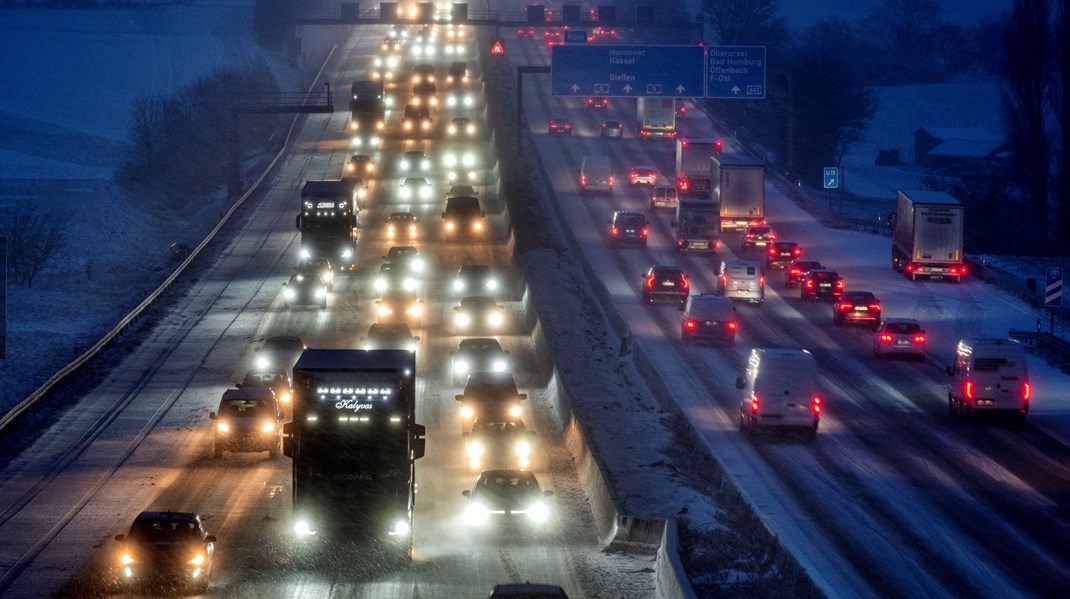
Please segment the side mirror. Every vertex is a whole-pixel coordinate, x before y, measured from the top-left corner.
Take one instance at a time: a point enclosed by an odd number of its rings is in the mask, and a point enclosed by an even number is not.
[[[114,536],[114,540],[121,542],[125,541],[127,535],[121,534]]]
[[[464,397],[462,394],[457,394],[459,395],[455,395],[455,400],[458,401],[463,401]]]
[[[522,394],[518,394],[518,399],[521,400],[526,400],[528,396],[524,393],[520,393]]]
[[[466,497],[470,497],[472,496],[472,492],[467,489],[466,489],[462,491],[461,490],[461,495],[463,495]]]
[[[207,535],[205,538],[205,542],[208,543],[215,543],[218,541],[217,540],[216,536],[212,535]]]
[[[446,213],[444,212],[441,213],[441,218],[444,219],[446,218]]]
[[[209,416],[210,420],[216,420],[218,416],[217,415],[215,412],[210,412]]]
[[[744,377],[737,377],[735,385],[737,389],[744,389],[745,387],[745,382],[743,378]]]
[[[481,211],[481,218],[486,218],[486,213],[485,211]]]
[[[419,341],[420,339],[420,337],[419,336],[415,336],[412,338],[416,341]]]

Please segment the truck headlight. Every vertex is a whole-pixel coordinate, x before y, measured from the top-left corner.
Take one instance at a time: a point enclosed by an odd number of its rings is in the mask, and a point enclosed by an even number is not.
[[[456,126],[452,124],[448,126],[448,131],[449,135],[455,135],[457,132]]]
[[[510,408],[509,413],[510,417],[519,418],[521,415],[521,408],[519,405],[515,405]]]
[[[497,372],[505,372],[507,369],[507,365],[505,359],[495,359],[492,364],[492,371]]]
[[[298,519],[294,525],[294,531],[296,536],[301,537],[305,537],[315,535],[316,533],[309,522],[303,519]]]
[[[477,525],[485,523],[488,518],[488,511],[485,506],[478,502],[473,502],[468,505],[465,514],[466,520],[471,524]]]
[[[515,451],[518,456],[525,457],[531,455],[531,445],[526,441],[519,441],[516,446]]]
[[[471,321],[470,316],[466,313],[460,312],[455,315],[455,323],[459,326],[465,327],[469,325]]]
[[[468,365],[466,361],[462,360],[458,360],[454,362],[453,369],[455,373],[463,374],[468,371]]]
[[[206,556],[202,553],[198,553],[188,561],[189,564],[195,566],[200,566],[204,564],[206,560]]]
[[[291,300],[296,298],[296,292],[292,289],[288,287],[284,289],[284,296],[287,300]]]
[[[484,448],[482,444],[478,442],[469,442],[466,448],[466,452],[469,457],[476,458],[482,456],[484,453]]]
[[[275,423],[269,421],[262,424],[261,428],[261,432],[265,433],[269,433],[274,431],[276,427]]]
[[[391,536],[403,536],[408,535],[411,529],[408,522],[404,520],[399,520],[395,522],[393,527],[388,534]]]
[[[545,523],[549,517],[549,509],[545,502],[539,501],[533,504],[532,504],[528,511],[528,515],[529,519],[536,523]]]
[[[502,322],[502,316],[500,312],[492,312],[488,318],[488,322],[493,326],[499,326]]]
[[[487,280],[485,284],[486,289],[492,291],[497,290],[498,286],[497,280],[492,278]]]

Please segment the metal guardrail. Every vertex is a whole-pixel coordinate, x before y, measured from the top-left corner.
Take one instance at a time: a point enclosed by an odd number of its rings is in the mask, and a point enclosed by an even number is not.
[[[1064,359],[1070,359],[1070,341],[1061,338],[1049,333],[1034,331],[1027,331],[1016,329],[1009,329],[1008,336],[1012,339],[1024,342],[1031,347],[1036,347],[1052,351],[1059,354]]]
[[[41,386],[0,418],[0,434],[39,401],[46,396],[59,384],[80,370],[112,343],[154,303],[177,280],[227,223],[233,215],[256,191],[285,153],[295,130],[300,115],[295,115],[280,150],[266,166],[263,171],[244,193],[239,197],[216,225],[163,282],[90,348],[54,374]],[[316,76],[315,81],[318,81],[334,52],[333,47]]]

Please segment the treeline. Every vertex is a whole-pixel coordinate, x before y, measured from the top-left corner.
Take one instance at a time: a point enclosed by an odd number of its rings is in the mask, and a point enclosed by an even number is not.
[[[767,46],[767,100],[763,102],[709,100],[710,109],[764,149],[780,172],[820,189],[822,166],[839,165],[850,147],[862,139],[878,108],[872,86],[936,83],[971,75],[998,80],[1002,94],[1002,133],[1011,146],[1010,159],[983,172],[967,174],[951,183],[934,177],[931,186],[949,191],[969,206],[967,234],[970,252],[1070,254],[1070,167],[1065,165],[1062,149],[1070,142],[1070,102],[1064,80],[1070,65],[1070,36],[1065,5],[1049,0],[1012,0],[1010,13],[966,27],[943,22],[939,0],[882,0],[862,19],[854,23],[829,17],[797,35],[792,33],[779,13],[778,0],[702,0],[703,17],[722,45]],[[923,123],[902,123],[906,129]]]
[[[158,198],[188,198],[193,194],[205,194],[236,182],[239,155],[266,146],[280,123],[279,115],[268,114],[239,114],[242,92],[263,95],[278,94],[279,87],[269,67],[260,61],[241,67],[223,69],[190,84],[168,96],[145,96],[134,100],[125,154],[116,172],[115,180],[126,192]]]

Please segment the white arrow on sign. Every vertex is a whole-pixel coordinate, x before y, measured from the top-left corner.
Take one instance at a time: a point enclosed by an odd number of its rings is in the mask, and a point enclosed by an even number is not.
[[[623,89],[626,93],[631,93],[631,92],[633,88],[629,85],[626,84]]]
[[[738,85],[734,85],[731,89],[730,91],[734,94],[738,94],[741,91]]]
[[[677,93],[681,93],[685,90],[684,86],[680,85],[679,85],[675,88],[677,92]]]
[[[581,88],[577,85],[579,84],[573,84],[570,88],[573,93],[575,93]]]

